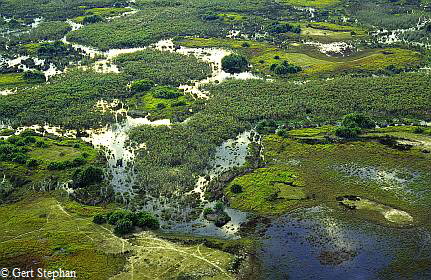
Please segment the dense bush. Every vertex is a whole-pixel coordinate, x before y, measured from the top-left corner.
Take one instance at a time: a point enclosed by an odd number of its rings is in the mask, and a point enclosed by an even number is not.
[[[155,98],[172,99],[178,98],[181,94],[176,88],[172,88],[164,86],[160,86],[160,87],[155,88],[152,93]]]
[[[85,16],[83,20],[83,24],[89,24],[93,23],[102,22],[104,20],[102,16],[98,15],[88,15],[90,16]]]
[[[136,214],[136,225],[142,228],[149,229],[158,229],[160,225],[159,221],[156,217],[151,214],[147,212],[140,212]]]
[[[231,191],[236,194],[243,192],[243,190],[242,186],[237,184],[233,184],[231,187]]]
[[[344,116],[342,121],[342,125],[349,128],[359,128],[368,129],[375,128],[375,123],[372,119],[365,115],[360,113],[352,113]]]
[[[133,15],[104,22],[87,25],[83,28],[79,30],[68,33],[68,40],[82,44],[94,46],[100,49],[105,50],[112,48],[121,48],[140,47],[154,43],[162,39],[173,37],[179,35],[196,35],[205,36],[216,35],[220,34],[224,27],[222,23],[218,21],[207,21],[202,19],[195,7],[189,5],[181,6],[146,6],[144,11],[141,11]]]
[[[24,74],[24,79],[37,80],[45,80],[45,76],[43,72],[39,71],[26,71]]]
[[[278,126],[278,124],[273,120],[262,120],[256,123],[256,130],[257,132],[262,134],[269,133],[274,133],[276,130]]]
[[[102,214],[98,214],[93,217],[93,222],[97,224],[103,224],[107,222],[106,217],[106,216]]]
[[[240,73],[245,71],[248,69],[249,63],[246,57],[241,55],[233,54],[223,57],[222,62],[222,69],[227,72],[230,73]]]
[[[132,232],[134,227],[132,221],[128,219],[124,218],[116,222],[115,226],[114,227],[114,233],[118,235],[123,235],[128,234]]]
[[[65,35],[72,29],[69,24],[63,21],[50,21],[46,22],[42,22],[36,27],[31,29],[29,33],[22,34],[19,38],[20,41],[38,42],[42,40],[57,40],[61,39]]]
[[[291,32],[299,34],[301,32],[301,28],[299,26],[295,26],[288,23],[285,23],[275,22],[268,26],[268,31],[272,33],[282,33]]]
[[[93,222],[97,224],[102,224],[106,222],[114,226],[114,232],[119,235],[122,235],[130,233],[133,231],[135,226],[145,229],[149,229],[154,230],[159,228],[160,224],[158,219],[150,213],[146,212],[137,212],[135,213],[128,210],[115,210],[104,215],[98,214],[93,217]]]
[[[162,51],[151,49],[147,49],[145,50],[121,55],[115,58],[115,63],[119,65],[120,70],[124,71],[128,78],[132,80],[139,79],[148,79],[153,81],[158,84],[163,85],[179,86],[181,84],[185,84],[192,80],[201,80],[212,74],[211,68],[209,64],[198,59],[192,55],[185,55],[173,52]]]
[[[120,220],[127,219],[133,221],[135,218],[134,214],[131,212],[127,210],[116,210],[107,214],[107,222],[112,225],[116,225]]]
[[[131,90],[134,92],[143,92],[151,90],[154,86],[155,84],[152,80],[146,79],[142,79],[144,80],[137,80],[132,82],[131,86]]]
[[[270,68],[274,73],[278,75],[293,74],[302,71],[302,67],[298,66],[291,64],[290,65],[288,61],[284,61],[280,64],[272,64]]]
[[[74,186],[78,188],[86,187],[90,185],[97,184],[101,183],[104,179],[104,172],[102,168],[89,165],[91,166],[88,166],[83,169],[77,169],[74,173],[72,179],[74,182]]]
[[[335,133],[338,137],[346,138],[348,139],[355,138],[359,135],[360,131],[360,128],[356,127],[349,127],[341,126],[336,128]]]
[[[60,125],[67,128],[78,128],[82,129],[94,126],[100,126],[114,119],[113,115],[99,111],[94,109],[95,103],[101,99],[109,101],[118,98],[129,96],[130,92],[126,91],[127,80],[122,76],[114,74],[101,74],[88,71],[83,71],[68,71],[64,76],[57,77],[49,83],[30,90],[25,90],[15,95],[0,96],[0,121],[10,121],[14,124],[26,125],[41,124]]]

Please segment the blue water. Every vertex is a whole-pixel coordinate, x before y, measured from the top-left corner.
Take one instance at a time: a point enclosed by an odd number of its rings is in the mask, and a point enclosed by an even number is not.
[[[403,241],[403,237],[411,237],[411,230],[405,230],[386,228],[360,221],[355,224],[342,222],[332,216],[330,210],[321,207],[309,208],[311,209],[300,210],[275,219],[264,232],[262,246],[258,253],[263,266],[263,279],[286,279],[357,280],[369,280],[380,279],[378,273],[388,266],[394,258]],[[334,256],[330,260],[336,260],[332,262],[320,256],[327,254]],[[425,275],[418,275],[418,279],[427,279]]]

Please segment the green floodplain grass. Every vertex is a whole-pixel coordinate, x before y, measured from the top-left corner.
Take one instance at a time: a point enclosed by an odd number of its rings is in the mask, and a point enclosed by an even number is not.
[[[373,130],[363,135],[359,140],[336,144],[332,143],[324,144],[307,144],[303,141],[308,138],[324,140],[325,136],[333,135],[330,127],[323,127],[319,133],[319,128],[293,130],[288,132],[288,138],[272,135],[265,136],[263,140],[265,167],[234,179],[226,188],[225,192],[231,202],[233,207],[262,214],[277,215],[296,208],[324,204],[334,208],[340,209],[336,197],[353,195],[370,200],[382,205],[405,211],[414,218],[414,224],[427,223],[431,195],[426,192],[431,178],[431,169],[429,163],[431,159],[431,155],[421,152],[425,148],[429,147],[429,143],[419,142],[408,151],[402,151],[391,148],[372,140],[387,135],[402,135],[403,139],[407,138],[418,139],[413,131],[414,127],[395,127]],[[361,168],[368,168],[375,169],[381,172],[398,172],[401,178],[411,178],[416,172],[420,176],[402,187],[394,187],[388,182],[362,178],[348,174],[336,167],[349,166],[356,169]],[[386,220],[383,215],[374,211],[352,212],[366,219],[375,220],[385,225],[394,226],[399,226]],[[234,184],[239,184],[244,188],[244,192],[239,194],[232,193],[229,188]],[[298,194],[303,192],[308,200],[298,200]],[[270,199],[270,195],[275,192],[279,192],[278,199]],[[425,131],[421,136],[430,140],[430,135]],[[283,182],[283,186],[275,184]],[[286,196],[282,192],[284,186]]]
[[[82,23],[85,17],[91,15],[97,15],[105,18],[110,17],[117,16],[127,12],[129,12],[133,9],[127,8],[107,7],[105,8],[94,8],[88,9],[84,8],[84,14],[83,16],[79,16],[73,19],[74,22],[78,23]]]
[[[165,98],[157,98],[152,95],[151,92],[148,92],[143,94],[133,96],[126,101],[128,106],[130,110],[135,110],[147,112],[151,114],[151,120],[160,119],[173,119],[177,113],[186,112],[194,102],[193,98],[188,95],[181,94],[178,98],[167,99]],[[165,106],[162,109],[157,107],[161,105]]]
[[[75,169],[76,168],[69,168],[65,170],[48,170],[49,163],[54,162],[72,161],[78,158],[84,158],[86,162],[83,165],[97,163],[98,151],[82,141],[78,140],[53,140],[48,138],[36,136],[35,138],[37,142],[44,142],[47,147],[39,147],[34,143],[26,145],[26,149],[30,150],[26,153],[29,159],[34,159],[38,161],[38,165],[30,169],[23,164],[12,162],[0,162],[0,167],[4,169],[5,174],[15,176],[22,177],[25,173],[24,177],[34,184],[43,182],[44,181],[52,176],[56,176],[61,181],[68,181],[71,177]]]
[[[42,82],[40,81],[32,81],[24,79],[24,74],[22,73],[6,73],[4,74],[0,74],[0,89],[9,89],[20,88],[30,86]]]
[[[228,270],[234,258],[231,254],[207,247],[199,243],[195,245],[182,245],[161,239],[155,233],[145,232],[137,235],[129,239],[125,239],[114,235],[110,225],[97,225],[92,222],[93,215],[100,213],[106,213],[107,209],[101,207],[85,206],[70,201],[58,193],[29,193],[27,197],[19,202],[12,204],[0,206],[0,221],[3,225],[0,230],[0,250],[2,254],[0,260],[4,266],[30,268],[60,269],[76,271],[79,279],[131,279],[132,275],[137,278],[151,275],[159,279],[178,279],[192,274],[205,275],[205,279],[235,279]]]
[[[323,8],[336,5],[337,4],[341,1],[338,0],[282,0],[282,2],[292,5],[297,6],[313,7],[318,8]]]
[[[350,57],[336,58],[330,58],[322,54],[316,54],[316,50],[312,51],[308,48],[297,44],[286,49],[282,49],[268,43],[243,40],[223,39],[218,39],[212,38],[208,39],[200,38],[191,38],[178,41],[179,44],[190,47],[221,47],[230,48],[247,55],[256,71],[268,75],[273,74],[270,70],[270,66],[275,63],[280,63],[285,60],[295,65],[301,66],[304,70],[297,75],[316,75],[326,73],[342,73],[348,71],[359,71],[363,70],[374,71],[382,70],[391,65],[399,68],[410,67],[415,67],[419,65],[423,62],[423,56],[418,52],[410,50],[397,48],[371,49],[363,51]],[[249,45],[244,46],[245,42]]]

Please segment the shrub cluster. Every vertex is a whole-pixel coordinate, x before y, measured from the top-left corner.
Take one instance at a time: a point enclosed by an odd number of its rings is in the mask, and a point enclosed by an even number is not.
[[[155,98],[172,99],[178,98],[181,94],[176,88],[173,88],[165,86],[161,86],[154,89],[153,93],[152,93]]]
[[[71,160],[59,161],[54,161],[49,163],[47,167],[50,170],[65,170],[65,169],[78,167],[83,165],[86,163],[86,159],[82,157],[78,157],[70,161]]]
[[[77,169],[74,173],[72,179],[74,183],[74,187],[79,188],[85,187],[87,186],[101,183],[104,179],[104,172],[102,168],[90,165],[83,169]]]
[[[288,61],[284,61],[280,64],[275,63],[271,65],[270,70],[274,72],[274,73],[278,75],[293,74],[302,71],[302,67],[298,66],[291,64],[290,65]]]
[[[268,26],[268,31],[271,33],[284,33],[288,32],[297,33],[297,34],[301,33],[301,29],[299,26],[295,26],[288,23],[285,23],[275,22]]]
[[[131,87],[131,91],[136,93],[148,91],[152,89],[153,88],[155,84],[152,80],[147,79],[143,79],[141,80],[137,80],[132,82]]]
[[[341,126],[336,129],[335,133],[338,137],[347,138],[355,138],[361,133],[362,129],[371,129],[375,127],[375,122],[368,117],[363,114],[357,113],[352,113],[344,116],[342,121]]]
[[[227,72],[232,74],[235,73],[240,73],[245,71],[248,69],[249,63],[246,57],[245,57],[241,55],[234,54],[233,54],[223,57],[223,58],[221,62],[222,64],[222,69]]]
[[[139,227],[147,230],[151,230],[158,229],[160,226],[159,220],[154,216],[150,213],[142,211],[143,212],[133,212],[126,210],[115,210],[105,215],[102,214],[98,214],[93,217],[93,222],[97,224],[101,224],[108,223],[114,226],[114,233],[120,235],[131,233],[135,227]]]

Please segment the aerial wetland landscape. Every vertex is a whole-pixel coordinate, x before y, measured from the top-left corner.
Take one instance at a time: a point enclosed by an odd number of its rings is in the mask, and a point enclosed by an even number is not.
[[[179,280],[236,279],[240,280],[317,279],[327,280],[431,279],[431,0],[42,0],[0,0],[0,279],[166,279]]]

